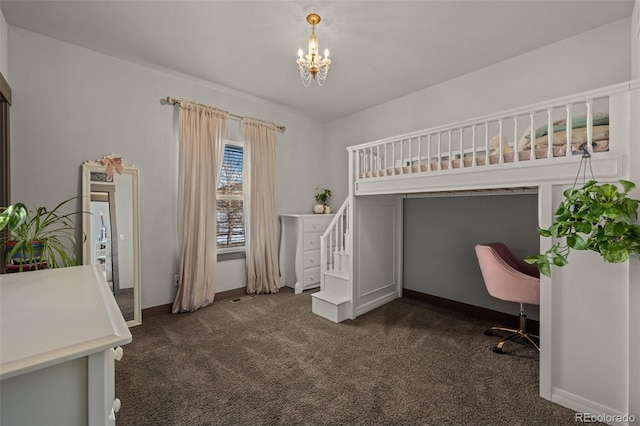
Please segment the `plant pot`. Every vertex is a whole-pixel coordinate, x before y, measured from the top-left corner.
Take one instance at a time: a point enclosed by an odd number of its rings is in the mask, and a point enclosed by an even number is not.
[[[7,259],[6,263],[16,265],[27,264],[40,263],[43,246],[42,242],[38,240],[35,240],[30,242],[30,247],[24,247],[22,242],[11,241],[7,242],[5,247]],[[8,256],[15,250],[10,259]]]
[[[314,213],[319,214],[327,214],[331,213],[332,206],[325,204],[319,203],[314,205]]]

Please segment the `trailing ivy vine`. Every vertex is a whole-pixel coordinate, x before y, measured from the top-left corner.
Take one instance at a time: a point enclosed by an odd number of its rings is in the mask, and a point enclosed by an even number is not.
[[[582,187],[577,189],[569,188],[564,193],[564,199],[555,213],[554,223],[547,229],[538,229],[539,234],[544,237],[564,238],[563,242],[556,242],[546,253],[530,256],[525,259],[528,263],[537,265],[541,273],[551,277],[551,265],[564,266],[568,263],[567,258],[571,250],[591,250],[600,254],[609,263],[621,263],[640,253],[640,225],[633,223],[638,217],[637,211],[640,201],[629,197],[628,193],[637,186],[632,182],[620,179],[623,191],[613,184],[598,184],[595,180],[591,180]]]

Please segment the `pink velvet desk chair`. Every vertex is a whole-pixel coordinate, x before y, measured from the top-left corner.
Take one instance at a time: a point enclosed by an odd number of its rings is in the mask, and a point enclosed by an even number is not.
[[[526,329],[526,316],[524,312],[524,304],[540,305],[540,287],[539,272],[537,266],[529,264],[518,258],[502,243],[496,243],[479,244],[475,246],[475,250],[486,287],[490,295],[499,299],[513,302],[520,303],[520,320],[519,329],[513,329],[501,327],[492,327],[484,333],[489,336],[494,335],[493,331],[503,331],[512,333],[501,339],[492,350],[497,353],[502,353],[502,348],[507,341],[517,338],[523,338],[531,343],[540,351],[539,345],[532,338],[539,340],[539,336],[528,333]]]

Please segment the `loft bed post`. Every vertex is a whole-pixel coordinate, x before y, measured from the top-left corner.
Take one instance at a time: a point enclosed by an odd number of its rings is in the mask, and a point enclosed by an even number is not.
[[[514,121],[514,141],[513,145],[514,155],[514,162],[519,162],[520,158],[519,154],[517,150],[518,136],[518,123],[519,117],[520,116],[516,115],[513,117]]]
[[[571,145],[572,137],[572,125],[567,125],[566,128],[567,143],[566,144],[566,154],[564,155],[570,155],[572,149]],[[572,105],[570,104],[565,105],[566,111],[566,117],[567,123],[572,123],[572,115],[571,111],[572,109]]]
[[[547,108],[547,127],[548,131],[547,138],[547,149],[546,158],[552,158],[554,154],[553,151],[554,142],[553,129],[553,108]]]
[[[490,165],[490,157],[489,136],[489,122],[485,122],[484,124],[485,128],[485,161],[484,165],[486,166]]]
[[[586,101],[587,113],[587,122],[586,126],[587,132],[587,152],[592,153],[593,151],[593,120],[592,111],[593,99],[589,99]]]
[[[476,126],[477,128],[476,124],[472,125],[472,164],[471,162],[472,167],[473,167],[477,166],[476,151],[477,151],[476,142]]]
[[[500,164],[504,163],[503,155],[504,151],[502,138],[503,132],[503,119],[499,119],[499,134],[498,132],[499,150],[498,148],[499,158],[498,163]]]
[[[448,130],[448,162],[447,169],[451,169],[452,167],[453,160],[452,153],[452,129]]]

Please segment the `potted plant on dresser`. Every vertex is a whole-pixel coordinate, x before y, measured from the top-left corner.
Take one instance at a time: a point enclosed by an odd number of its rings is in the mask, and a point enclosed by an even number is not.
[[[7,229],[0,237],[0,248],[4,248],[5,254],[5,260],[8,272],[28,270],[74,266],[78,264],[77,249],[75,234],[77,229],[72,218],[82,212],[75,211],[68,213],[63,212],[63,208],[78,197],[74,197],[61,202],[52,209],[41,207],[31,210],[22,203],[17,203],[2,210],[2,215],[5,219],[1,221]]]
[[[328,204],[329,199],[330,199],[333,192],[329,189],[318,186],[314,189],[316,190],[315,199],[317,203],[314,207],[314,213],[319,214],[327,214],[331,213],[331,205]]]

